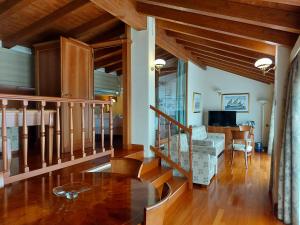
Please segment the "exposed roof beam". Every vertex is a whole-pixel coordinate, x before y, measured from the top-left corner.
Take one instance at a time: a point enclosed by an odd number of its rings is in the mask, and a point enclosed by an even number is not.
[[[145,15],[143,15],[136,11],[135,2],[135,0],[89,0],[92,2],[97,6],[101,8],[119,19],[130,26],[138,30],[143,30],[147,28],[147,20]]]
[[[201,54],[197,53],[195,53],[193,54],[201,60],[206,62],[207,61],[213,62],[226,64],[229,65],[240,68],[240,69],[244,69],[250,72],[257,73],[257,75],[262,75],[262,71],[254,67],[254,65],[244,64],[246,63],[242,64],[241,62],[231,60],[229,61],[223,58],[219,57],[214,57]],[[269,73],[265,75],[267,76],[274,77],[274,74]]]
[[[242,70],[228,66],[212,62],[206,62],[208,66],[212,67],[237,75],[251,79],[261,82],[269,84],[274,82],[273,80],[267,79],[263,77],[263,75],[260,77],[256,75],[253,75],[247,71]]]
[[[266,2],[276,3],[290,5],[296,6],[300,6],[300,1],[298,0],[263,0]],[[248,1],[250,0],[245,0]],[[260,1],[262,0],[258,0]]]
[[[10,48],[14,46],[19,43],[21,43],[27,40],[31,37],[45,30],[51,25],[55,22],[60,19],[67,14],[85,5],[90,2],[87,0],[74,0],[50,14],[35,22],[27,27],[26,27],[14,34],[7,36],[3,38],[3,46],[7,48]]]
[[[122,48],[119,46],[115,46],[115,47],[100,49],[94,50],[94,59],[96,59],[103,56],[112,53],[110,52],[114,52],[119,50]]]
[[[233,2],[221,0],[184,0],[186,1],[178,0],[138,0],[141,2],[145,2],[153,5],[165,7],[198,14],[239,22],[246,23],[258,26],[262,26],[268,28],[285,31],[289,32],[300,33],[300,13],[292,12],[287,12],[287,11],[274,8],[270,8],[245,4],[237,2]]]
[[[96,58],[95,56],[94,61],[94,62],[101,61],[101,60],[115,56],[121,56],[122,54],[122,49],[119,50],[115,51],[114,51],[98,57]]]
[[[192,43],[178,40],[180,41],[177,41],[184,45],[187,50],[192,51],[201,51],[206,52],[217,55],[223,56],[229,58],[236,59],[240,61],[247,62],[252,62],[252,64],[254,64],[256,60],[256,59],[248,57],[233,53],[217,49],[209,47],[210,46],[199,45]]]
[[[120,39],[122,35],[123,36],[125,31],[125,27],[123,23],[121,21],[120,23],[111,29],[111,30],[104,33],[102,32],[99,33],[101,34],[98,34],[93,38],[86,42],[91,44],[105,41],[115,39]]]
[[[213,60],[200,58],[198,59],[202,60],[208,64],[219,65],[232,68],[237,70],[245,72],[245,74],[249,74],[251,76],[256,78],[261,79],[272,81],[274,80],[274,78],[269,76],[269,75],[267,76],[263,75],[263,73],[254,72],[250,70],[243,68],[240,67],[229,63],[223,62],[217,62]]]
[[[37,0],[7,0],[0,4],[0,20],[2,20],[9,16],[10,16],[21,10],[23,8],[27,6],[31,3]]]
[[[117,71],[121,69],[122,69],[122,62],[120,63],[109,66],[105,68],[105,71],[108,73],[115,71]]]
[[[202,15],[168,8],[154,5],[138,2],[137,4],[137,8],[139,12],[149,15],[154,16],[158,18],[183,24],[196,27],[218,32],[226,34],[233,35],[250,39],[263,41],[267,43],[281,44],[284,45],[293,46],[296,41],[298,37],[298,34],[281,31],[269,28],[262,27],[250,24],[233,21],[207,16]]]
[[[102,15],[77,27],[68,32],[68,35],[79,39],[86,34],[93,31],[100,29],[108,24],[114,23],[118,21],[118,19],[114,17],[110,14],[108,13],[106,13]]]
[[[157,20],[156,22],[158,26],[166,30],[168,30],[197,37],[200,37],[209,40],[229,45],[259,52],[268,55],[275,56],[276,48],[274,45],[267,44],[260,41],[252,40],[235,36],[224,34],[203,29],[184,25],[163,20]]]
[[[205,69],[205,64],[202,63],[198,60],[196,61],[189,51],[188,51],[181,46],[181,45],[175,42],[177,41],[173,38],[168,36],[165,31],[157,27],[156,28],[156,44],[178,58],[186,61],[190,60],[192,61],[202,68]]]
[[[200,45],[209,46],[209,47],[225,51],[233,53],[251,58],[256,59],[264,57],[266,57],[266,55],[252,51],[245,49],[227,45],[212,41],[200,38],[184,35],[176,33],[173,33],[167,32],[168,35],[170,35],[178,40],[180,40],[197,44]],[[269,57],[273,59],[274,61],[274,57],[268,56]],[[178,42],[181,43],[180,41]]]
[[[97,68],[104,68],[118,63],[122,62],[122,57],[118,56],[114,56],[112,57],[111,57],[98,61],[94,63],[96,69]]]
[[[122,44],[127,42],[128,40],[125,38],[121,39],[120,39],[108,41],[96,43],[90,45],[92,48],[97,49],[106,48],[116,46],[121,46]]]

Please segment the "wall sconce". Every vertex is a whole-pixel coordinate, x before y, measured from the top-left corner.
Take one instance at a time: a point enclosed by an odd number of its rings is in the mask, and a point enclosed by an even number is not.
[[[152,66],[152,72],[154,69],[155,68],[155,70],[159,72],[160,74],[160,70],[166,65],[166,61],[163,59],[156,59],[154,63],[155,65],[156,66],[153,68]]]
[[[258,59],[255,63],[254,66],[259,69],[263,72],[263,76],[264,75],[270,71],[273,70],[277,69],[276,68],[275,66],[271,67],[272,63],[273,63],[271,59],[269,58],[260,58],[262,59]]]
[[[215,88],[214,91],[220,96],[222,94],[222,90],[218,88]]]

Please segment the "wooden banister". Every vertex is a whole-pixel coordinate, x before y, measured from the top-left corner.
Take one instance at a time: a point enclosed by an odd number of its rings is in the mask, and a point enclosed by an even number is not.
[[[108,155],[113,155],[114,148],[113,147],[113,101],[109,101],[61,98],[53,97],[31,96],[4,94],[0,93],[1,115],[1,128],[3,168],[0,168],[0,188],[7,184],[70,166],[100,157]],[[10,175],[11,148],[8,144],[7,127],[21,127],[21,134],[22,152],[24,160],[19,174]],[[28,162],[31,156],[28,152],[28,126],[39,126],[39,130],[41,162],[42,166],[36,169],[29,169]],[[109,111],[109,143],[110,149],[104,149],[104,108],[107,107]],[[69,132],[69,138],[67,138],[69,145],[63,147],[68,149],[63,153],[61,152],[62,146],[61,147],[62,140],[61,129],[63,120],[67,120],[69,127],[65,127]],[[100,113],[99,124],[101,128],[101,145],[96,145],[96,129],[95,125],[96,121],[95,112],[96,107],[100,107]],[[87,132],[92,133],[92,153],[85,148],[89,146],[84,142],[87,137]],[[9,101],[18,102],[21,109],[11,109],[7,106]],[[75,117],[81,110],[81,131],[74,131],[74,129],[80,128],[79,121],[74,121]],[[56,149],[55,153],[57,156],[57,163],[52,164],[53,154],[53,148],[54,138],[56,143],[55,147]],[[92,114],[92,123],[87,124],[85,119],[88,109]],[[81,133],[81,149],[75,142],[74,136]],[[38,107],[29,110],[29,102],[35,102]],[[76,159],[73,151],[82,151],[82,155],[76,153]],[[101,150],[97,153],[96,146],[100,146]],[[47,164],[45,156],[50,157]]]
[[[157,146],[151,146],[151,150],[158,156],[162,158],[164,160],[172,167],[176,169],[182,174],[187,177],[189,184],[189,188],[192,189],[193,185],[193,181],[192,160],[192,126],[187,127],[172,118],[163,112],[151,105],[150,104],[150,109],[154,111],[157,115],[158,119],[157,142]],[[188,171],[184,169],[181,165],[181,134],[183,130],[189,137],[189,142],[188,140],[189,146],[189,169]],[[168,126],[167,149],[168,153],[167,155],[163,154],[160,147],[161,142],[160,131],[160,123],[161,117],[165,119],[167,122]],[[178,158],[178,162],[174,162],[171,157],[171,126],[172,124],[178,127],[178,146],[177,150]]]

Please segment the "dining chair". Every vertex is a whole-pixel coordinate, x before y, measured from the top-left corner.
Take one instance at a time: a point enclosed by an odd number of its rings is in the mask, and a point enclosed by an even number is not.
[[[240,125],[239,128],[240,131],[249,131],[249,133],[248,137],[251,141],[252,148],[254,149],[254,144],[255,146],[254,139],[254,128],[252,126],[246,125]]]
[[[250,157],[250,163],[251,161],[251,157],[253,148],[251,144],[252,142],[249,138],[249,131],[231,131],[232,133],[232,151],[231,164],[232,166],[235,152],[236,151],[244,152],[245,164],[246,168],[248,168],[248,157]]]
[[[139,160],[131,158],[111,158],[110,163],[111,161],[111,171],[112,173],[116,173],[126,175],[133,177],[140,178],[143,162]]]
[[[171,194],[171,188],[169,184],[168,183],[164,183],[161,194],[160,199],[160,201],[156,204],[145,208],[144,217],[144,221],[143,225],[162,225],[164,224],[164,220],[167,207],[168,200]]]

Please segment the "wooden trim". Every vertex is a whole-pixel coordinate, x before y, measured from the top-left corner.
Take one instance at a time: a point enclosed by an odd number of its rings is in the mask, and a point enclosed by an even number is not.
[[[8,184],[25,179],[27,179],[36,176],[53,171],[68,167],[91,160],[101,157],[109,155],[112,155],[113,151],[114,150],[109,150],[107,151],[98,153],[87,156],[83,158],[80,158],[54,165],[39,169],[35,170],[29,172],[16,175],[8,177],[4,177],[4,183],[5,185]]]

